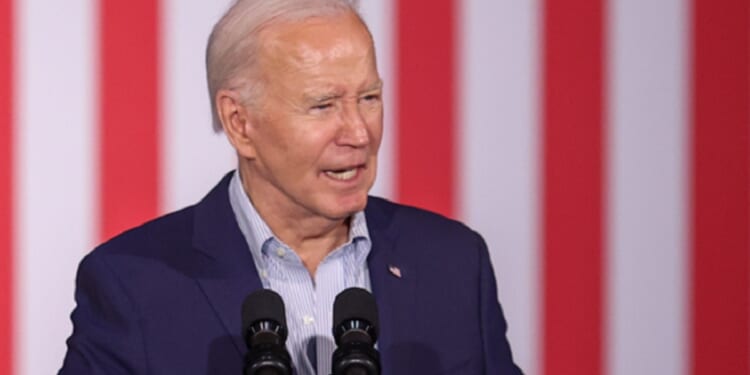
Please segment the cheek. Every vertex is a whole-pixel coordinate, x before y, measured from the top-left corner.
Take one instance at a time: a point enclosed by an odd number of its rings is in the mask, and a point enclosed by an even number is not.
[[[314,125],[308,124],[310,130],[303,130],[299,129],[286,135],[285,144],[285,153],[279,156],[283,163],[287,164],[288,169],[297,171],[306,170],[316,172],[316,168],[324,154],[327,147],[331,142],[331,136],[320,127],[316,129]]]
[[[382,122],[382,112],[372,114],[365,118],[366,122],[368,126],[368,131],[372,142],[375,147],[374,148],[375,152],[378,149],[382,138],[383,129]]]
[[[315,152],[316,146],[324,135],[319,124],[311,123],[298,118],[285,116],[277,118],[272,121],[273,126],[269,126],[264,133],[259,146],[277,154],[274,156],[282,161],[286,160],[289,164],[294,163],[310,163],[310,158]]]

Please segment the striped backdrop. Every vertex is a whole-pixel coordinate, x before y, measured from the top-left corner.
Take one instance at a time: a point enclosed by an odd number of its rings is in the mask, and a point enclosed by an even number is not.
[[[750,374],[750,3],[746,0],[363,0],[363,11],[376,40],[380,71],[386,83],[386,129],[375,193],[462,219],[481,232],[490,245],[516,359],[528,374],[701,375]],[[156,215],[197,201],[234,163],[231,148],[221,135],[212,134],[203,68],[203,49],[211,26],[226,7],[227,0],[0,0],[0,374],[51,374],[60,366],[70,325],[75,267],[83,255],[100,241]]]

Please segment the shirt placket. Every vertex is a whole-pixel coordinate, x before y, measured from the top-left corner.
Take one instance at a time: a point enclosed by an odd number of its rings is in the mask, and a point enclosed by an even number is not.
[[[311,350],[310,345],[315,345],[315,342],[309,343],[309,339],[315,336],[315,308],[316,304],[314,286],[307,270],[296,255],[288,248],[274,240],[266,253],[267,264],[269,265],[269,276],[270,286],[281,295],[286,305],[286,314],[290,329],[287,347],[293,359],[297,374],[316,374],[315,367],[315,357],[316,350]]]

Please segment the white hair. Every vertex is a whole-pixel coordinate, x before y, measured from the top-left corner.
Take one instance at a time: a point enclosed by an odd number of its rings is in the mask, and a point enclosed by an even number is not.
[[[280,23],[300,21],[309,18],[327,16],[350,12],[358,16],[359,0],[236,0],[214,26],[209,38],[206,53],[206,68],[214,130],[218,132],[222,129],[215,102],[217,92],[221,89],[238,89],[245,104],[250,104],[256,99],[263,86],[257,68],[257,63],[260,45],[259,41],[261,31],[269,26]]]

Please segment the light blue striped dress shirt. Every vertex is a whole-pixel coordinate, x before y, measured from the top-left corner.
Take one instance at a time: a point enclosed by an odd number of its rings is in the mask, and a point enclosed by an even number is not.
[[[247,242],[264,287],[276,291],[284,300],[289,333],[287,347],[292,357],[295,373],[301,375],[319,374],[324,375],[330,374],[332,353],[335,349],[335,343],[332,335],[333,303],[336,295],[347,288],[355,286],[371,290],[366,260],[371,248],[371,243],[364,213],[360,212],[353,215],[350,226],[348,242],[327,255],[317,268],[313,279],[294,250],[279,240],[260,216],[245,193],[238,170],[230,181],[229,192],[230,202],[240,228]]]

